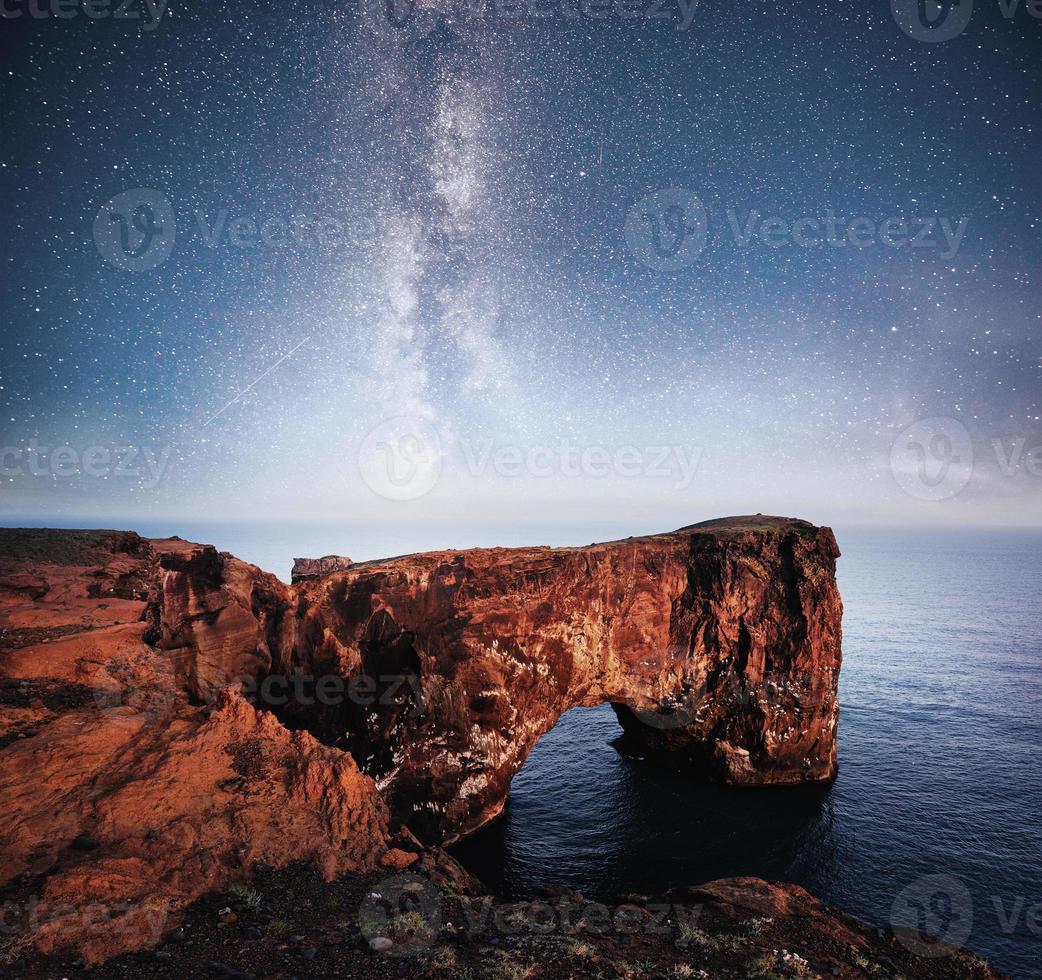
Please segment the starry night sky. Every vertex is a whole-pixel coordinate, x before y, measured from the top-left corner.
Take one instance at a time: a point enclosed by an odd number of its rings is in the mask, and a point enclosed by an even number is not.
[[[153,30],[133,21],[20,17],[3,21],[1,441],[6,450],[0,507],[5,523],[137,524],[151,520],[555,521],[578,528],[609,518],[649,532],[728,513],[782,512],[825,523],[1040,524],[1042,475],[1029,451],[1042,444],[1042,117],[1042,20],[980,0],[963,34],[936,44],[906,36],[885,2],[766,3],[701,0],[685,30],[675,2],[654,18],[583,15],[576,0],[537,3],[543,18],[488,4],[481,18],[439,0],[397,30],[380,4],[172,2]],[[844,236],[851,219],[966,222],[957,249],[874,242],[864,247],[735,240],[752,219],[823,220],[831,210]],[[121,202],[146,200],[172,238],[169,257],[139,272],[111,260]],[[692,235],[693,206],[666,214],[662,190],[705,208],[704,245],[675,269],[661,269],[626,227]],[[908,426],[932,465],[974,463],[964,478],[939,493],[908,491]],[[394,454],[418,485],[380,487],[373,462]],[[599,464],[622,447],[635,450],[624,468]],[[128,475],[104,461],[133,446]],[[566,457],[594,447],[593,462],[573,470]],[[143,465],[146,450],[163,471],[156,482]],[[686,480],[677,461],[698,461]]]

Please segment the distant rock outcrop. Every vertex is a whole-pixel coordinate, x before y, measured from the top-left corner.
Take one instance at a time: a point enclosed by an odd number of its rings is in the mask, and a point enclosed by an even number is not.
[[[320,558],[296,558],[292,567],[291,578],[294,583],[302,579],[318,577],[348,569],[355,563],[349,558],[344,556],[328,555]]]

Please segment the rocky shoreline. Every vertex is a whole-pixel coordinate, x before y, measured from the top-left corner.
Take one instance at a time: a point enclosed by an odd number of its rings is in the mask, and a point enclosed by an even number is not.
[[[358,563],[336,557],[303,564],[293,586],[209,546],[114,531],[0,530],[0,903],[4,911],[0,963],[12,975],[387,976],[996,976],[968,953],[929,947],[864,926],[793,886],[740,878],[607,906],[549,888],[538,903],[504,903],[489,895],[441,847],[495,818],[528,751],[566,709],[611,701],[629,738],[663,761],[737,786],[822,781],[834,776],[841,605],[833,574],[838,551],[830,531],[803,522],[757,515],[581,549],[481,549]]]

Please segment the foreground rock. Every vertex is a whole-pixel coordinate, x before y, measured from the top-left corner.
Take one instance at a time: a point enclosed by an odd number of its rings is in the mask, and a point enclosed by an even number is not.
[[[384,978],[408,976],[514,978],[741,978],[831,977],[990,978],[1000,976],[966,951],[935,945],[922,957],[913,941],[862,925],[797,888],[749,878],[729,879],[652,898],[628,895],[623,901],[592,901],[579,894],[550,888],[538,899],[508,904],[488,896],[466,894],[448,882],[425,859],[407,874],[342,877],[329,882],[300,865],[281,870],[259,869],[249,887],[212,892],[192,905],[183,915],[183,925],[154,951],[121,956],[90,974],[96,978],[148,977],[173,978],[214,976]],[[31,958],[17,973],[32,978],[80,975],[68,957]]]
[[[233,692],[222,693],[213,704],[193,706],[178,680],[177,663],[150,643],[160,580],[159,552],[137,536],[108,533],[69,535],[5,532],[0,566],[0,628],[6,649],[0,664],[4,748],[0,755],[0,884],[5,889],[4,929],[27,932],[40,952],[72,945],[91,963],[121,951],[151,945],[176,924],[179,910],[203,893],[249,874],[257,861],[281,867],[294,860],[309,860],[326,876],[377,869],[390,850],[387,807],[349,754],[319,743],[307,732],[292,732]]]

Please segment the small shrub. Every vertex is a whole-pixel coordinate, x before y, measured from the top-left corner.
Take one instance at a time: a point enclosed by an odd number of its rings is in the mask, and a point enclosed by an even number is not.
[[[484,975],[489,980],[528,980],[535,972],[535,966],[505,959],[500,962],[487,968]]]
[[[411,937],[423,937],[433,933],[431,924],[425,916],[418,911],[410,911],[396,914],[393,920],[393,931],[397,935]]]
[[[10,966],[21,957],[32,950],[33,944],[29,936],[25,935],[6,937],[0,940],[0,964]]]
[[[452,970],[457,976],[459,972],[457,968],[458,962],[458,957],[456,952],[451,946],[441,946],[435,950],[431,959],[431,967],[440,970]]]
[[[762,934],[765,930],[774,920],[769,917],[754,917],[747,925],[748,932],[752,935],[756,936]]]
[[[692,946],[709,951],[716,951],[720,946],[719,941],[689,921],[680,921],[679,926],[679,932],[677,944],[681,946]]]
[[[571,940],[566,947],[566,955],[579,959],[589,959],[593,957],[596,951],[593,946],[586,942],[578,940]]]
[[[283,938],[292,932],[292,925],[278,918],[267,923],[264,927],[264,933],[273,938]]]
[[[233,884],[228,890],[228,895],[236,901],[242,904],[252,911],[256,911],[262,905],[262,896],[259,891],[242,884]]]

